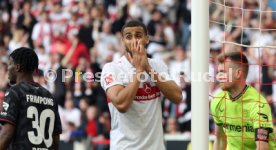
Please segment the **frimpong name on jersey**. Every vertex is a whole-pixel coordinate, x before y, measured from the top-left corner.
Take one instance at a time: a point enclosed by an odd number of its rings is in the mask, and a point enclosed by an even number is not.
[[[53,100],[52,98],[37,96],[38,95],[33,95],[27,94],[26,97],[27,102],[35,103],[40,104],[49,105],[53,106],[54,104]]]

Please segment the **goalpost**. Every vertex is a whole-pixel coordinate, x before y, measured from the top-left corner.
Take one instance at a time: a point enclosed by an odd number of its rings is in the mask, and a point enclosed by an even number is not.
[[[208,88],[208,82],[203,80],[205,79],[202,77],[208,73],[209,63],[209,7],[208,0],[192,0],[192,7],[191,11],[192,11],[191,43],[191,68],[192,74],[191,78],[192,94],[192,118],[191,122],[192,132],[191,136],[192,148],[194,150],[204,150],[208,147],[209,135],[209,111]]]

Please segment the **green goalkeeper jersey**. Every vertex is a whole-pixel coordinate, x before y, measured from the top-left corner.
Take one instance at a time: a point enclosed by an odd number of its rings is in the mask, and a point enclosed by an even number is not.
[[[276,150],[275,136],[273,130],[273,125],[271,109],[269,105],[263,96],[254,88],[250,86],[246,86],[244,90],[241,94],[236,97],[231,99],[228,92],[222,91],[215,96],[211,103],[211,112],[213,116],[214,120],[217,125],[222,126],[225,133],[227,137],[227,150],[256,150],[256,143],[255,139],[261,139],[262,137],[255,136],[255,132],[264,131],[261,129],[265,129],[269,134],[269,140],[268,138],[269,146],[269,150]]]

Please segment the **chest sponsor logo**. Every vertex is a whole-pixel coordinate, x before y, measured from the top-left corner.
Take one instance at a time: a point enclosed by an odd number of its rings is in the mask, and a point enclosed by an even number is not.
[[[254,132],[254,130],[253,126],[249,125],[245,125],[243,126],[239,125],[235,125],[226,123],[227,124],[223,124],[223,127],[227,130],[238,132],[244,131],[247,132]]]
[[[156,86],[151,86],[151,84],[147,82],[146,83],[145,82],[141,88],[138,88],[136,95],[134,100],[137,101],[144,101],[151,100],[155,99],[160,96],[160,91],[158,87]]]

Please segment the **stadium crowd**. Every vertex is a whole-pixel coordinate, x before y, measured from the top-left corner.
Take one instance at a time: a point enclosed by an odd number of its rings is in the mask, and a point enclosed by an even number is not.
[[[7,68],[7,56],[15,49],[22,46],[34,48],[39,58],[39,69],[35,74],[36,81],[52,92],[54,98],[58,101],[63,129],[61,137],[61,147],[71,149],[77,145],[93,146],[98,149],[108,149],[108,145],[103,144],[109,139],[110,123],[110,117],[105,94],[100,85],[98,76],[85,78],[85,73],[99,73],[105,63],[118,59],[124,51],[121,42],[121,28],[127,20],[138,19],[147,25],[150,42],[147,46],[147,52],[149,57],[157,59],[163,59],[168,66],[170,75],[183,90],[183,102],[177,106],[164,98],[162,103],[163,113],[163,123],[165,134],[181,134],[190,135],[191,127],[190,123],[191,117],[191,87],[190,83],[193,78],[190,68],[191,7],[191,0],[31,0],[27,1],[19,0],[0,0],[0,55],[1,59],[0,70],[0,75],[2,82],[0,82],[0,99],[3,99],[5,91],[8,87]],[[223,0],[212,0],[210,4],[210,46],[211,50],[210,69],[211,76],[216,74],[215,68],[216,62],[212,60],[221,52],[233,49],[237,45],[229,44],[223,44],[218,41],[226,41],[249,45],[275,45],[275,32],[267,29],[275,29],[276,13],[269,12],[276,9],[276,3],[272,0],[263,0],[261,5],[258,0],[246,0],[242,1],[226,0],[226,8]],[[237,49],[247,54],[250,61],[250,72],[248,78],[248,83],[259,88],[271,104],[276,104],[276,86],[272,84],[276,76],[276,68],[272,65],[276,62],[274,49],[264,48],[253,48],[241,47]],[[216,82],[210,82],[210,98],[219,90]],[[211,122],[210,133],[214,130]],[[260,15],[259,6],[263,11]]]

